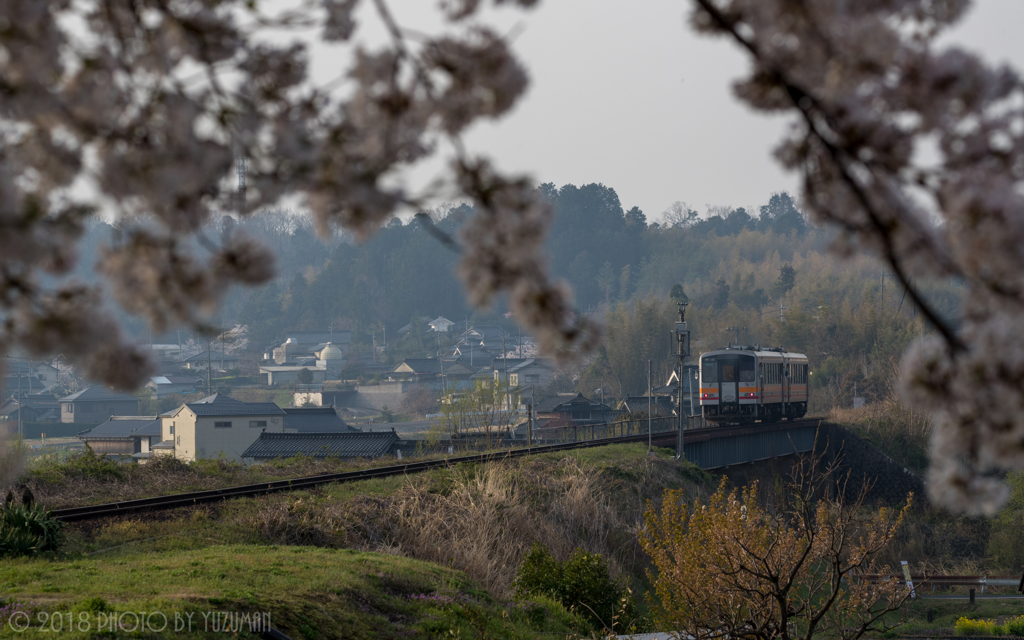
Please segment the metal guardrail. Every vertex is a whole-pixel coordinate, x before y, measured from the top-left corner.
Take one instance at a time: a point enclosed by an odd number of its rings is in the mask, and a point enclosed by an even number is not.
[[[911,579],[916,589],[920,589],[926,586],[931,586],[933,591],[940,586],[957,586],[980,587],[983,594],[987,587],[1013,587],[1024,594],[1024,576],[992,576],[970,575],[951,575],[939,576],[923,574],[916,575],[912,574]],[[904,576],[894,574],[890,575],[874,574],[861,576],[861,579],[873,581],[897,580],[901,582],[905,580]]]

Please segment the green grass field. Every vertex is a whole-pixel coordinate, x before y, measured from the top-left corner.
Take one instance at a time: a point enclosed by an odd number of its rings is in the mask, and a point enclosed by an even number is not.
[[[97,632],[120,626],[118,636],[141,622],[136,614],[145,613],[144,628],[158,636],[179,637],[190,629],[174,629],[191,621],[191,635],[205,635],[226,621],[246,615],[261,622],[266,621],[293,638],[430,638],[452,634],[456,637],[562,638],[576,631],[580,622],[555,602],[507,603],[495,599],[453,570],[407,558],[342,549],[245,545],[218,545],[196,550],[155,551],[142,546],[125,547],[113,552],[58,561],[36,559],[9,561],[0,566],[0,587],[6,600],[23,603],[17,612],[0,613],[0,621],[6,622],[0,636],[52,636],[54,631],[81,637],[97,637]],[[29,630],[18,634],[17,628],[27,625]],[[254,638],[245,628],[239,635]]]

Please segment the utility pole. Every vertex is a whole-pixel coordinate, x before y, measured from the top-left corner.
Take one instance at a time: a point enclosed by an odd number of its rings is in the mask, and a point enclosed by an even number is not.
[[[18,379],[19,386],[18,393],[18,430],[20,438],[24,439],[23,420],[23,397],[21,385],[22,373],[18,372]]]
[[[246,191],[247,187],[246,182],[247,165],[244,155],[239,154],[236,160],[236,171],[238,179],[238,186],[236,210],[239,215],[244,213],[246,198]]]
[[[779,310],[780,308],[779,315],[780,321],[784,321],[784,311],[789,309],[787,308],[789,307],[784,307],[783,304],[781,297],[780,300],[780,305]]]
[[[735,335],[736,339],[735,340],[734,345],[740,345],[740,330],[747,330],[747,327],[742,327],[737,324],[736,326],[729,327],[724,331],[735,331]]]
[[[212,396],[212,366],[211,345],[211,341],[208,337],[207,362],[207,396]]]
[[[444,368],[443,358],[441,353],[439,340],[439,336],[437,336],[438,352],[438,357],[440,366],[442,381],[442,397],[445,398],[447,397],[446,381],[445,377]]]
[[[528,404],[527,409],[528,418],[527,425],[527,442],[528,446],[532,446],[533,442],[532,435],[532,409],[533,405],[532,402]]]
[[[677,345],[677,354],[679,371],[678,382],[678,406],[677,410],[679,421],[678,430],[677,459],[684,459],[684,439],[685,419],[683,415],[682,397],[684,388],[683,379],[685,372],[685,358],[689,355],[690,347],[690,336],[685,319],[685,310],[688,303],[684,302],[677,303],[679,319],[675,324],[675,334]],[[690,381],[690,406],[691,414],[694,413],[693,398],[694,394],[693,383]]]
[[[509,411],[511,409],[509,392],[510,382],[508,378],[507,367],[507,353],[505,343],[505,333],[502,328],[502,354],[503,372],[505,388],[505,394],[506,406]]]

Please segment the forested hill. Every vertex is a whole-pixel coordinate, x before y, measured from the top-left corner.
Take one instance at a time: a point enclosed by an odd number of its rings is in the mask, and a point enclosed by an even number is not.
[[[396,219],[365,243],[339,242],[326,257],[308,244],[308,230],[302,227],[265,236],[260,225],[247,230],[277,246],[292,240],[308,255],[304,262],[302,252],[283,251],[288,255],[276,284],[245,294],[245,305],[228,305],[224,322],[239,321],[249,325],[258,343],[271,341],[284,327],[322,328],[332,322],[355,331],[356,341],[369,337],[369,332],[395,331],[416,314],[447,317],[457,321],[474,315],[454,274],[458,256],[415,223],[403,225]],[[745,232],[765,237],[805,238],[809,229],[787,193],[774,194],[754,216],[743,209],[720,208],[708,216],[678,205],[669,222],[651,224],[645,213],[635,207],[625,210],[614,189],[600,184],[555,186],[546,183],[538,188],[554,204],[555,216],[548,240],[550,266],[555,276],[567,280],[574,290],[578,307],[583,311],[648,293],[667,295],[674,283],[690,284],[698,292],[704,289],[697,283],[708,278],[724,257],[717,248],[709,253],[703,245],[712,238],[733,237]],[[434,214],[437,227],[457,237],[459,227],[473,211],[464,206]],[[811,243],[818,248],[825,240],[818,232]],[[787,247],[779,247],[785,260],[792,253]],[[500,318],[501,308],[494,309],[494,316]]]

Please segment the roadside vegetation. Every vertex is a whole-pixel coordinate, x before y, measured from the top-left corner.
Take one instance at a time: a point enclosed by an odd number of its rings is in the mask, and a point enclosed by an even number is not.
[[[223,602],[226,609],[270,607],[292,638],[376,637],[360,629],[394,629],[393,637],[436,637],[452,631],[466,637],[563,637],[595,633],[617,621],[621,630],[645,628],[645,600],[634,596],[628,608],[605,615],[606,604],[645,591],[648,561],[637,542],[644,504],[671,488],[695,495],[706,492],[710,476],[662,451],[652,457],[640,445],[620,445],[565,454],[545,454],[512,462],[457,466],[405,477],[385,478],[149,514],[66,524],[62,548],[37,560],[14,561],[0,575],[0,583],[17,603],[45,603],[46,608],[79,607],[84,598],[102,598],[113,608],[159,605],[165,611]],[[82,504],[156,491],[163,493],[334,470],[346,467],[342,463],[295,460],[247,468],[221,461],[159,467],[119,465],[86,453],[62,463],[47,463],[27,471],[28,485],[42,503]],[[554,591],[514,589],[517,574],[534,545],[540,545],[575,578],[575,586]],[[362,571],[367,603],[348,592],[332,595],[317,580],[328,567],[341,573]],[[301,571],[279,576],[278,583],[252,583],[247,576],[258,568],[293,559],[314,568],[309,581]],[[429,580],[403,577],[413,562],[434,571]],[[328,619],[342,620],[349,631],[343,635],[325,631]],[[71,570],[93,582],[61,581],[60,576]],[[599,619],[590,613],[596,602],[603,609]],[[578,594],[603,593],[597,602]],[[408,584],[400,589],[387,580]]]

